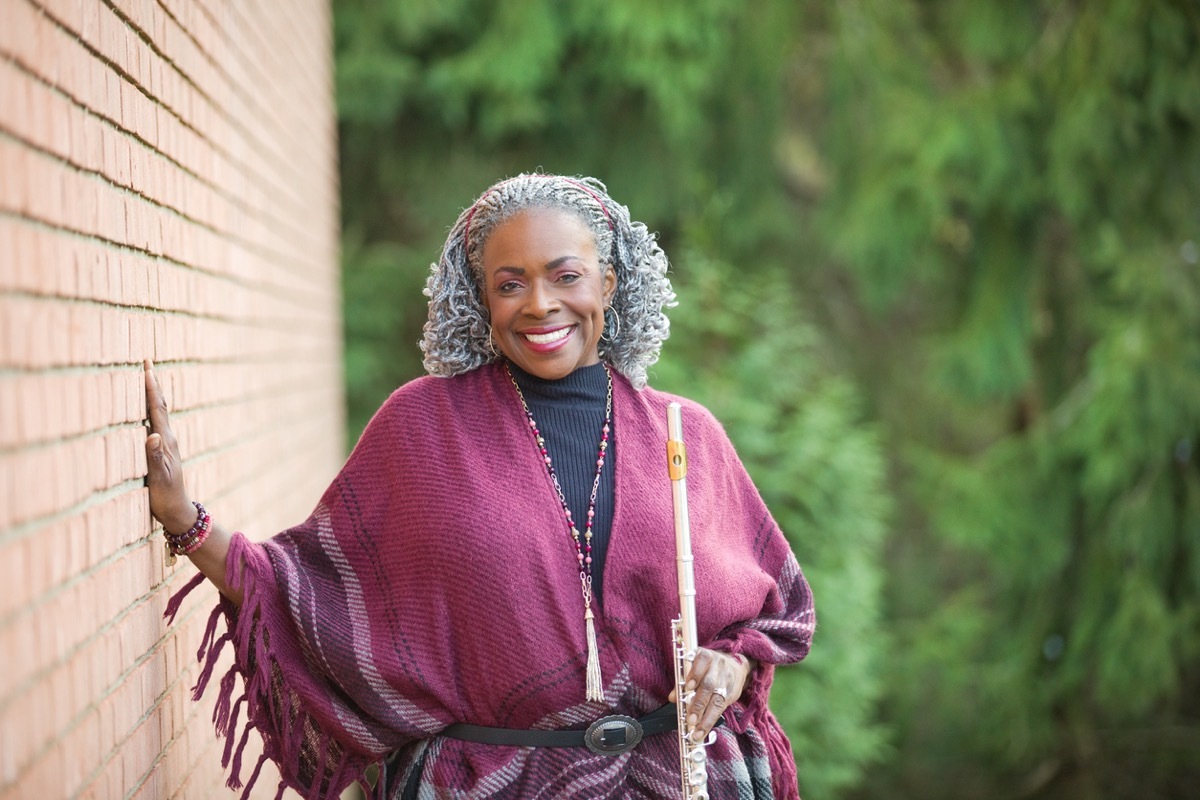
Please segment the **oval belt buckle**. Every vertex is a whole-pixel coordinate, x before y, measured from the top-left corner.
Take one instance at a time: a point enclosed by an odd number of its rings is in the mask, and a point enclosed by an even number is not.
[[[604,717],[592,723],[585,732],[584,738],[586,746],[594,753],[605,755],[614,756],[627,752],[637,745],[643,738],[643,728],[637,720],[623,715],[614,715]]]

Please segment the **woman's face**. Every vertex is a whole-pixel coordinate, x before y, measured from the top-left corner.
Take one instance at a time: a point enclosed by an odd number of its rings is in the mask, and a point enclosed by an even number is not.
[[[529,373],[544,379],[561,379],[579,367],[598,363],[598,342],[604,326],[604,311],[617,287],[613,270],[599,264],[594,237],[583,221],[570,212],[551,208],[533,208],[522,211],[494,228],[482,250],[483,300],[490,314],[495,346],[509,359]]]

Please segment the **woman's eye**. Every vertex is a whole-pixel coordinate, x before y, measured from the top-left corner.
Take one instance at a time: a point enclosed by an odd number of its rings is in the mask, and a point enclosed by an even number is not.
[[[567,283],[573,283],[577,281],[580,277],[577,273],[564,273],[559,277],[559,281]]]
[[[505,281],[496,288],[503,293],[508,293],[516,291],[520,288],[520,283],[515,281]]]

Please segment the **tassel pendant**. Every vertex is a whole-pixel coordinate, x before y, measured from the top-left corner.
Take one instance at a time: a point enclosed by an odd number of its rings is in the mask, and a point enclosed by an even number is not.
[[[586,697],[587,701],[603,701],[603,692],[594,622],[594,616],[589,602],[586,607],[585,616],[586,632],[588,651]]]

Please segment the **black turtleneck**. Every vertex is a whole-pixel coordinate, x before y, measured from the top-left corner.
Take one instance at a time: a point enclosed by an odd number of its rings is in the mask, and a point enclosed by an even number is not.
[[[608,386],[605,368],[602,363],[581,367],[560,380],[545,380],[532,375],[510,362],[508,366],[519,386],[542,435],[563,492],[581,535],[584,533],[606,405]],[[608,447],[598,489],[592,535],[592,559],[593,592],[598,602],[602,600],[602,574],[612,526],[615,479],[615,425],[610,424]],[[564,517],[564,539],[567,539]]]

